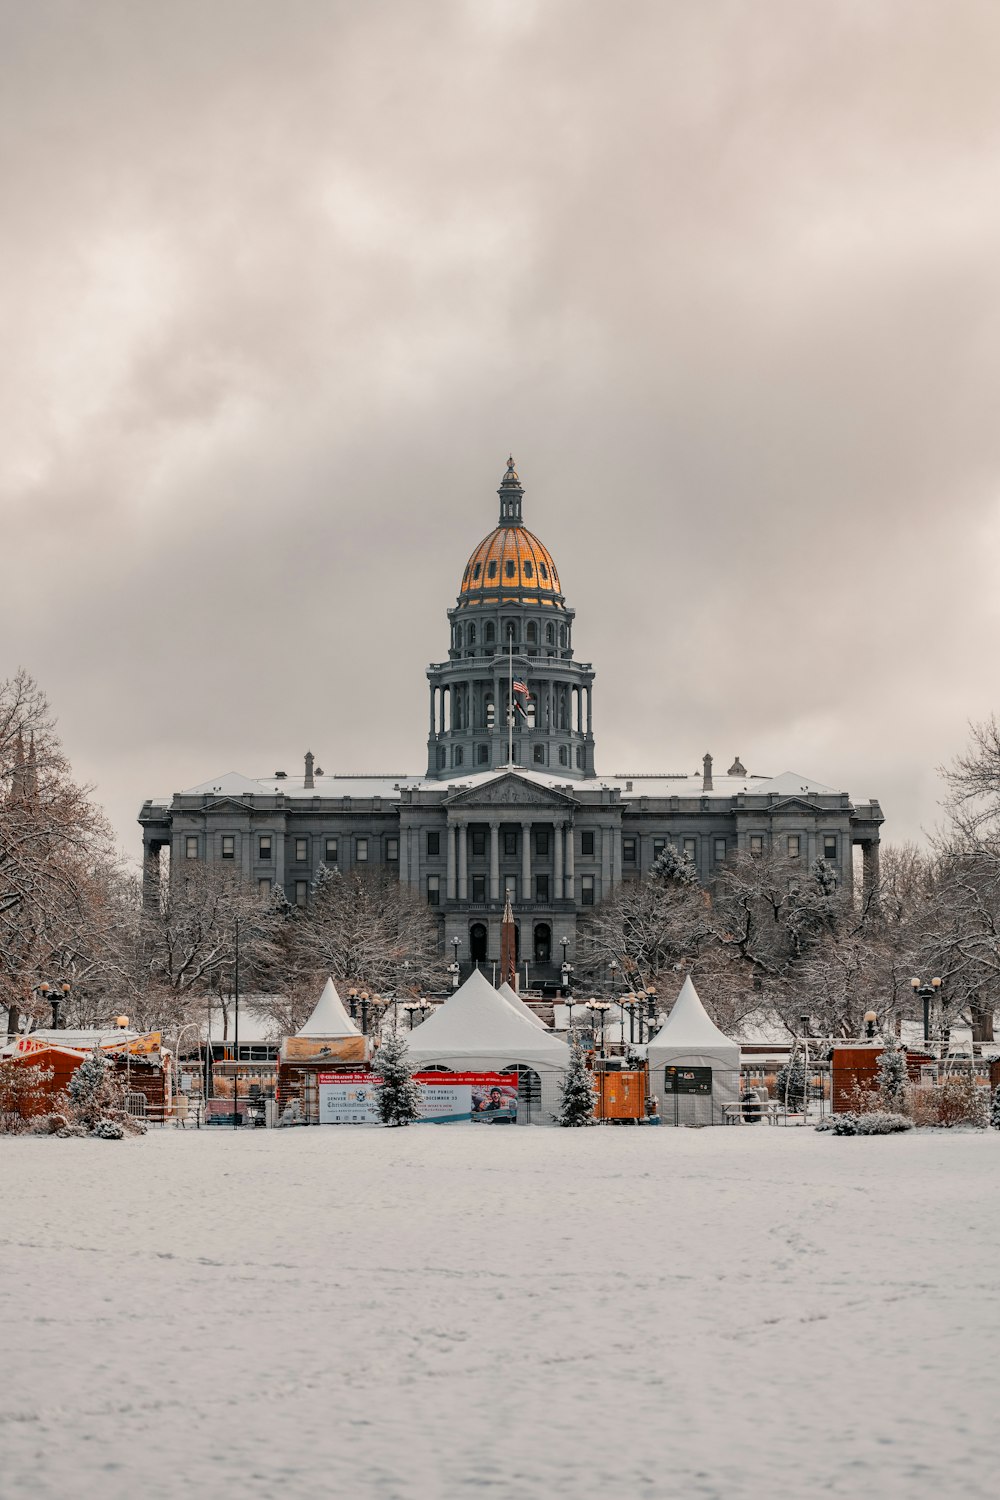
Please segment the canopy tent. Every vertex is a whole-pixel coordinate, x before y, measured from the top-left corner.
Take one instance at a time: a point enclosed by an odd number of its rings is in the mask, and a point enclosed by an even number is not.
[[[336,989],[332,977],[328,977],[312,1014],[295,1035],[301,1037],[320,1038],[336,1038],[360,1035],[359,1029],[348,1015]]]
[[[549,1031],[550,1029],[546,1024],[520,997],[517,993],[505,980],[497,989],[497,993],[501,996],[511,1005],[517,1013],[524,1016],[534,1025],[542,1030]]]
[[[407,1037],[410,1059],[415,1068],[423,1070],[436,1066],[451,1071],[497,1072],[516,1067],[519,1073],[520,1120],[552,1119],[558,1106],[560,1084],[570,1061],[567,1044],[523,1014],[495,990],[481,972],[475,969],[462,986]]]
[[[666,1021],[648,1044],[647,1051],[651,1092],[661,1095],[664,1122],[691,1125],[723,1123],[725,1105],[738,1102],[740,1095],[740,1045],[725,1035],[708,1016],[689,975]]]

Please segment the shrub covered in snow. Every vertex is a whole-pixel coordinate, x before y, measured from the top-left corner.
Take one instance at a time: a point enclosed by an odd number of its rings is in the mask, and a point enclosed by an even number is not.
[[[936,1089],[938,1110],[938,1124],[947,1128],[964,1125],[968,1125],[985,1128],[989,1120],[989,1112],[987,1098],[969,1074],[947,1076]]]
[[[781,1105],[794,1112],[802,1109],[804,1101],[806,1084],[805,1073],[801,1057],[796,1052],[777,1075],[775,1080],[776,1098]]]
[[[891,1112],[901,1112],[905,1109],[908,1085],[907,1059],[905,1050],[895,1036],[891,1036],[886,1042],[878,1062],[877,1073],[878,1088],[881,1104],[884,1109]]]
[[[393,1032],[386,1035],[373,1059],[372,1072],[382,1081],[376,1097],[380,1120],[387,1126],[404,1126],[419,1118],[420,1087],[413,1081],[406,1037],[404,1032]]]
[[[52,1070],[37,1064],[29,1065],[11,1060],[0,1062],[0,1133],[16,1134],[28,1129],[32,1117],[41,1103],[46,1085],[50,1082],[53,1076]]]
[[[859,1114],[851,1112],[835,1115],[830,1129],[835,1136],[885,1135],[910,1131],[913,1127],[913,1122],[904,1115],[894,1112],[882,1110]]]
[[[577,1040],[573,1045],[570,1064],[562,1088],[560,1105],[557,1114],[558,1125],[566,1127],[579,1127],[594,1125],[595,1098],[592,1075],[587,1067],[582,1046]]]
[[[993,1128],[1000,1130],[1000,1086],[999,1084],[992,1095],[991,1104],[990,1123]]]
[[[97,1121],[90,1132],[91,1136],[98,1139],[117,1140],[123,1139],[126,1133],[123,1124],[116,1120],[105,1118]]]

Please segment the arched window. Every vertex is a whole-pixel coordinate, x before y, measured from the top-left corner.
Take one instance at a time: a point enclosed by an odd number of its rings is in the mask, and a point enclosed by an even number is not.
[[[546,640],[549,645],[554,644],[555,638],[555,629],[552,623],[548,623],[546,626]]]
[[[437,761],[437,765],[439,769],[444,769],[446,764],[446,753],[444,745],[437,748],[437,753],[436,757]]]
[[[560,645],[565,648],[567,644],[567,629],[565,625],[560,625]]]
[[[489,562],[487,571],[489,579],[495,578],[497,574],[497,563],[495,560]]]
[[[505,565],[505,571],[508,578],[513,579],[516,575],[516,563],[512,560],[508,560]]]
[[[542,579],[547,581],[549,576],[547,567],[545,563],[539,563],[539,572]]]
[[[462,746],[454,746],[453,763],[456,766],[461,766],[464,761],[464,754]]]
[[[509,620],[505,622],[505,633],[507,641],[515,641],[517,633],[517,625],[515,621]]]
[[[529,559],[523,562],[523,574],[526,579],[531,579],[533,576],[533,564]]]
[[[461,626],[457,626],[455,629],[455,645],[457,649],[461,649],[463,642],[463,631]]]
[[[474,962],[486,962],[488,957],[488,930],[484,923],[475,923],[470,926],[469,935],[470,958]]]
[[[484,707],[484,712],[485,724],[488,729],[493,729],[495,721],[495,708],[492,693],[488,693],[486,697]]]
[[[582,768],[583,764],[583,752],[582,748],[577,748],[576,753],[576,763],[578,768]]]
[[[473,624],[468,627],[468,643],[470,647],[476,645],[476,626]]]
[[[480,562],[476,562],[473,571],[473,579],[477,580],[480,578],[482,570],[482,566]]]
[[[495,625],[491,622],[488,622],[485,627],[485,640],[487,644],[491,644],[495,643],[496,635]]]
[[[566,746],[559,746],[559,763],[564,766],[568,765],[568,750]]]
[[[526,639],[529,644],[537,644],[538,632],[537,624],[533,621],[529,621],[526,628]]]

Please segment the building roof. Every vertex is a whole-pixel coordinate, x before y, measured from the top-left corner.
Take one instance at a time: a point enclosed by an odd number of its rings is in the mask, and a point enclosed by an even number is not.
[[[327,1039],[361,1035],[358,1028],[348,1015],[336,989],[332,977],[328,977],[313,1012],[296,1034],[300,1037]]]

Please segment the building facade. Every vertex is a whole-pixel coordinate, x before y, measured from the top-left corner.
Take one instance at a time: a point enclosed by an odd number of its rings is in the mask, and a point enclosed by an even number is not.
[[[291,902],[307,905],[318,865],[387,869],[418,892],[439,916],[443,947],[463,968],[499,961],[503,897],[510,891],[517,920],[521,974],[532,984],[554,984],[564,959],[574,962],[578,920],[625,881],[644,877],[667,843],[691,855],[703,881],[709,884],[736,850],[760,855],[773,848],[805,865],[824,857],[850,887],[860,847],[866,879],[875,878],[882,813],[877,801],[854,803],[848,794],[788,771],[776,777],[749,775],[737,757],[725,775],[716,775],[708,754],[698,775],[600,776],[595,771],[592,699],[594,670],[574,657],[574,613],[566,603],[553,555],[522,523],[523,488],[511,459],[501,482],[499,523],[472,552],[450,610],[448,658],[429,667],[428,767],[423,775],[342,777],[322,773],[307,753],[301,774],[253,778],[234,773],[143,805],[144,879],[148,900],[155,899],[162,850],[169,849],[171,869],[189,860],[229,863],[265,894],[279,884]]]

